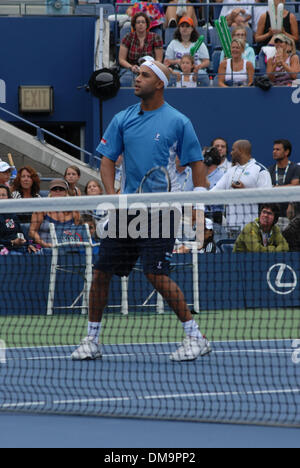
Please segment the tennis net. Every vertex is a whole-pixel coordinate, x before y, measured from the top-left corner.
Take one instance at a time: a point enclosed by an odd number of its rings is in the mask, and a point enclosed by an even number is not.
[[[1,282],[0,327],[0,411],[21,411],[227,422],[295,426],[300,426],[300,258],[299,247],[300,187],[266,190],[239,190],[208,192],[30,199],[18,200],[0,200],[0,260]],[[88,321],[95,325],[95,317],[106,302],[100,334],[102,359],[82,360],[75,355],[88,332]],[[87,341],[81,347],[88,358],[91,347]],[[89,325],[89,336],[94,336]],[[129,231],[131,240],[125,239]]]

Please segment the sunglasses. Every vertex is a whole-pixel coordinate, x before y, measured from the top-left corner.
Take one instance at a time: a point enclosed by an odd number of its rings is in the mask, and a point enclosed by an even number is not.
[[[56,191],[55,192],[59,191],[60,192],[65,191],[67,190],[61,187],[54,187],[50,190],[52,191]]]

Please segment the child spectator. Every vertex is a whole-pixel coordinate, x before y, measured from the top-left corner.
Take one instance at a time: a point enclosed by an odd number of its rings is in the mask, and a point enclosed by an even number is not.
[[[81,192],[79,188],[75,185],[77,184],[79,180],[81,175],[80,170],[77,166],[71,166],[66,169],[64,176],[64,178],[67,182],[69,187],[68,192],[69,196],[81,196]]]
[[[177,71],[172,71],[172,73],[176,78],[176,88],[193,88],[197,87],[197,73],[194,72],[194,60],[192,56],[187,54],[181,58],[180,63],[181,72]]]

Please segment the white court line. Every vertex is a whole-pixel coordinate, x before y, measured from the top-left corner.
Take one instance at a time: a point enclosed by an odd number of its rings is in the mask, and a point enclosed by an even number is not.
[[[52,405],[66,405],[89,404],[108,402],[142,400],[151,400],[174,399],[196,398],[232,397],[238,397],[256,395],[292,394],[300,393],[300,388],[296,389],[270,389],[262,390],[223,392],[208,392],[188,393],[184,393],[144,395],[133,397],[124,396],[124,397],[87,398],[83,398],[58,400],[53,400]],[[21,402],[0,404],[0,409],[3,409],[19,407],[42,406],[47,404],[46,402],[40,401],[35,401],[31,402]],[[47,403],[49,405],[50,402]]]

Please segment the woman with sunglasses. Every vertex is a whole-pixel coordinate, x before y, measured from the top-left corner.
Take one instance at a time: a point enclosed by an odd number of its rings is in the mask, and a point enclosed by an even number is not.
[[[50,223],[60,226],[66,227],[80,224],[80,213],[76,211],[67,212],[63,211],[64,212],[41,212],[33,213],[29,232],[29,236],[34,240],[35,244],[39,245],[44,248],[52,248],[50,233]],[[50,197],[60,198],[68,196],[68,185],[66,181],[61,179],[56,179],[51,181],[49,189],[50,189]]]
[[[300,71],[299,57],[295,54],[293,54],[293,50],[295,50],[295,46],[292,40],[287,36],[283,34],[279,34],[274,37],[274,41],[276,50],[275,57],[269,59],[267,65],[267,73],[269,78],[275,86],[290,86],[293,81],[297,79],[297,75]]]

